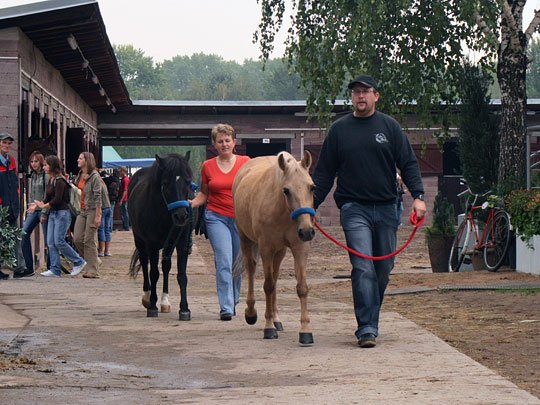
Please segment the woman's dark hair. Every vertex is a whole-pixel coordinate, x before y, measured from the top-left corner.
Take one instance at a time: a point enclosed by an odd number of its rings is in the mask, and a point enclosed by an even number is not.
[[[45,158],[45,161],[49,167],[49,175],[51,178],[57,176],[62,175],[63,169],[62,164],[60,160],[57,156],[54,155],[50,155]]]

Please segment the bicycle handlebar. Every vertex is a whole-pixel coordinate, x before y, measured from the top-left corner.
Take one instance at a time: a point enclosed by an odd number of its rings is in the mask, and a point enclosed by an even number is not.
[[[479,197],[484,197],[490,194],[493,194],[492,190],[488,190],[488,191],[482,194],[477,194],[472,192],[472,191],[464,179],[461,179],[460,184],[462,185],[466,185],[467,189],[457,194],[458,197],[461,197],[467,194],[469,194],[474,197],[472,205],[474,205]]]

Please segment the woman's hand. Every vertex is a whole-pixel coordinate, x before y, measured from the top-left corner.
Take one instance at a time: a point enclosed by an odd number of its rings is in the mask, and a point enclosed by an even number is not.
[[[36,206],[42,209],[43,209],[43,208],[45,204],[44,205],[43,201],[38,201],[36,199],[34,203],[35,205]],[[30,205],[32,205],[31,203]]]
[[[34,213],[37,207],[36,203],[30,203],[28,206],[27,212],[30,214]]]

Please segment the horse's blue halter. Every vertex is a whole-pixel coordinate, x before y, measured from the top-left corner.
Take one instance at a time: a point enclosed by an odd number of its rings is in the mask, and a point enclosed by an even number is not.
[[[187,200],[180,200],[169,203],[167,203],[167,201],[163,192],[163,184],[161,187],[161,192],[162,196],[165,201],[166,202],[168,211],[171,211],[179,207],[183,207],[187,208],[191,206]]]
[[[179,207],[183,207],[188,208],[190,205],[188,201],[186,200],[181,200],[177,201],[170,203],[167,204],[167,209],[170,211]]]
[[[309,207],[302,207],[296,209],[290,214],[290,218],[293,220],[294,220],[299,216],[303,214],[310,214],[312,217],[316,215],[316,212],[313,208]]]

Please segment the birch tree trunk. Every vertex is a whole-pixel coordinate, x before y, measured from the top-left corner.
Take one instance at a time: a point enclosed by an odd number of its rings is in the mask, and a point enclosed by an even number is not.
[[[527,38],[521,29],[512,31],[507,18],[503,18],[501,30],[501,42],[499,46],[498,55],[497,75],[501,93],[500,153],[498,178],[499,192],[507,192],[513,189],[521,188],[525,186],[526,161],[525,157],[526,151],[526,71],[527,61],[526,52]],[[513,2],[509,0],[509,4],[511,7]],[[521,15],[519,15],[519,21],[521,21]]]

